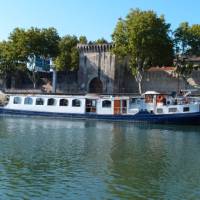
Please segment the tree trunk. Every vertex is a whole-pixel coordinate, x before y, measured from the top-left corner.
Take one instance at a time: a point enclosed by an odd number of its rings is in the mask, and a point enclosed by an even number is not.
[[[36,83],[34,81],[33,86],[34,90],[36,87]]]
[[[33,77],[33,86],[35,90],[36,86],[36,81],[35,72],[33,70],[32,74],[33,72],[32,77],[33,75],[32,79]]]
[[[28,75],[30,79],[33,84],[33,89],[36,89],[37,78],[36,77],[36,72],[35,71],[31,71],[30,74],[28,71]]]
[[[138,89],[140,96],[142,93],[142,73],[138,70],[137,74],[135,75],[135,79],[138,85]]]
[[[141,82],[142,81],[138,82],[138,87],[140,95],[142,94],[142,87]]]
[[[2,88],[4,92],[7,88],[6,85],[7,76],[4,76],[3,79],[2,84]]]

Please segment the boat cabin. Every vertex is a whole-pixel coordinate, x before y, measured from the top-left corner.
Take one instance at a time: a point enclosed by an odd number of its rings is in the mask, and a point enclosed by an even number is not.
[[[134,115],[142,111],[145,111],[149,113],[158,115],[163,114],[173,114],[182,113],[199,112],[199,106],[200,102],[199,99],[193,97],[172,95],[159,93],[154,91],[149,91],[140,96],[124,96],[102,95],[87,95],[83,96],[75,95],[10,95],[8,103],[4,108],[8,109],[26,111],[61,113],[82,114],[115,115]]]
[[[32,111],[49,112],[70,113],[87,114],[118,115],[134,113],[136,112],[135,108],[139,113],[140,100],[135,97],[123,96],[115,96],[105,95],[99,96],[95,95],[77,96],[69,96],[47,95],[10,95],[9,101],[5,108],[11,109]]]
[[[152,91],[153,92],[148,92],[144,93],[145,102],[147,111],[151,113],[158,114],[169,114],[184,113],[188,112],[189,113],[195,112],[199,112],[199,99],[198,99],[194,97],[182,96],[178,96],[174,93],[170,94],[165,94],[159,93]]]

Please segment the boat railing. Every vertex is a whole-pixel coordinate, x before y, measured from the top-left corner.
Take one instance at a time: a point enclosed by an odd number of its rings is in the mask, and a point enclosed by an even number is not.
[[[168,106],[173,105],[181,105],[196,104],[200,104],[200,97],[177,97],[175,98],[168,98],[166,101],[166,103],[160,102],[156,104],[158,105]]]

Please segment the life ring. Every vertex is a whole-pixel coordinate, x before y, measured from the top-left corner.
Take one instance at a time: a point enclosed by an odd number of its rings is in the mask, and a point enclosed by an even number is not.
[[[163,102],[163,97],[164,96],[160,95],[158,96],[157,97],[157,102],[159,103]]]

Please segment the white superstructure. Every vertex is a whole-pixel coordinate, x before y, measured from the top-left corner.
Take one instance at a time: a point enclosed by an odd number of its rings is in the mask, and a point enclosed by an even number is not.
[[[200,102],[198,98],[183,96],[172,96],[155,92],[147,92],[142,96],[124,96],[102,95],[39,95],[9,95],[9,99],[8,103],[4,107],[5,109],[26,111],[58,113],[70,113],[79,114],[92,113],[100,115],[134,115],[141,111],[146,111],[152,114],[159,115],[167,114],[188,113],[199,112],[199,106]]]

